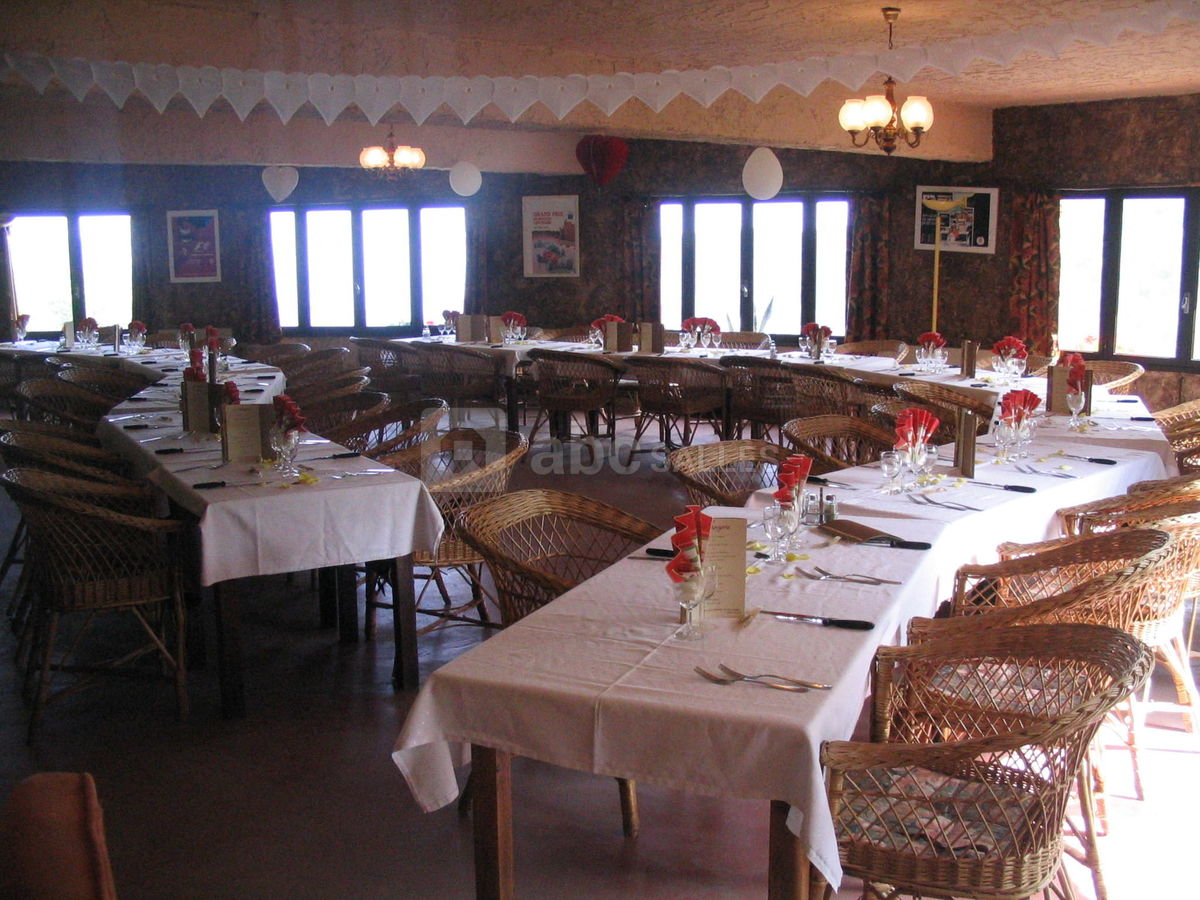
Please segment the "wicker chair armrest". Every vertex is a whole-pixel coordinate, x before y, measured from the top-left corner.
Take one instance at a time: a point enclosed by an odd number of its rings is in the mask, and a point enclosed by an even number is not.
[[[176,519],[135,516],[87,503],[77,501],[65,496],[43,496],[39,502],[69,510],[74,513],[111,522],[112,524],[127,527],[148,533],[161,534],[177,533],[183,529],[183,522]]]
[[[1020,747],[1030,742],[1031,733],[1019,731],[1003,735],[996,735],[960,741],[948,741],[928,744],[856,742],[852,741],[827,741],[822,744],[820,755],[821,763],[828,771],[851,771],[877,767],[901,767],[914,766],[946,773],[961,771],[960,763],[977,759],[981,756]]]

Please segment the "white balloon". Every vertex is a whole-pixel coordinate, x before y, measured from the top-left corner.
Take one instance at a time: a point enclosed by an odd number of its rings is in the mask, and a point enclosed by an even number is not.
[[[295,189],[298,183],[299,172],[295,167],[287,166],[272,166],[264,168],[261,177],[265,188],[276,202],[283,202]]]
[[[449,170],[449,182],[451,187],[458,195],[466,197],[471,196],[479,191],[482,183],[482,176],[480,170],[472,162],[460,161]]]
[[[751,197],[758,200],[767,200],[777,195],[783,185],[783,171],[780,162],[771,149],[760,146],[754,150],[745,163],[742,176],[744,188]]]

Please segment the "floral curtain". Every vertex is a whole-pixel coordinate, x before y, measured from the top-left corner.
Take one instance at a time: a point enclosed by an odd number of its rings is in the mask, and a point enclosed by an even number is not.
[[[1009,265],[1012,285],[1009,302],[1013,333],[1022,337],[1033,350],[1043,355],[1051,353],[1052,334],[1057,331],[1060,269],[1059,195],[1051,192],[1035,191],[1016,191],[1013,195],[1010,216],[1011,221]]]
[[[660,317],[659,294],[657,288],[659,281],[660,259],[659,212],[657,203],[644,200],[631,200],[624,203],[621,245],[622,261],[620,295],[623,299],[622,316],[631,321],[658,321]]]
[[[481,314],[487,311],[488,288],[487,219],[486,211],[481,205],[467,203],[466,208],[466,280],[463,312],[467,314]]]
[[[847,276],[847,340],[889,339],[898,336],[892,332],[888,294],[890,279],[890,257],[888,237],[891,214],[891,197],[883,194],[863,194],[852,197],[850,215],[851,245]]]

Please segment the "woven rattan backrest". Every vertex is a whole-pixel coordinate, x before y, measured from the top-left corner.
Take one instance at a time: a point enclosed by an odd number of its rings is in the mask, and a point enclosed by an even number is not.
[[[623,362],[601,355],[539,349],[531,350],[527,358],[534,364],[533,371],[538,404],[543,410],[566,411],[595,410],[610,404],[615,399],[618,381],[627,368]]]
[[[1171,407],[1157,411],[1152,414],[1157,423],[1161,426],[1169,439],[1175,431],[1189,431],[1193,428],[1200,425],[1200,398],[1181,403]]]
[[[495,577],[503,624],[509,625],[615,562],[630,551],[660,535],[662,529],[602,502],[580,495],[554,490],[527,490],[506,494],[472,506],[460,513],[456,523],[461,536],[483,556]]]
[[[792,452],[783,446],[760,440],[735,440],[703,444],[696,444],[673,451],[667,458],[668,468],[687,488],[690,503],[701,505],[743,506],[751,494],[758,489],[775,486],[779,467]]]
[[[101,448],[33,433],[5,432],[0,434],[0,455],[8,466],[38,469],[88,479],[128,485],[136,484],[127,477],[127,466],[121,457]]]
[[[692,415],[711,412],[723,408],[725,400],[725,371],[713,361],[697,359],[635,356],[627,360],[628,374],[637,379],[639,405],[643,413],[650,414]]]
[[[94,447],[100,447],[100,441],[95,435],[75,427],[65,425],[21,419],[6,419],[0,418],[0,434],[5,433],[35,434],[42,435]]]
[[[300,409],[307,420],[306,427],[312,433],[325,436],[325,432],[346,424],[361,416],[369,415],[382,410],[390,403],[388,395],[372,391],[360,391],[328,400],[318,402]]]
[[[297,382],[309,382],[338,375],[345,369],[350,352],[346,347],[335,347],[311,351],[310,353],[281,357],[272,363],[283,371],[289,386]]]
[[[935,431],[931,442],[937,446],[957,441],[957,422],[952,412],[944,408],[916,402],[909,399],[896,398],[874,403],[869,408],[867,418],[868,422],[883,431],[895,433],[897,415],[905,409],[912,408],[924,410],[939,418],[939,426]],[[982,422],[980,428],[986,428],[988,423]]]
[[[441,397],[451,404],[468,401],[497,401],[503,394],[504,358],[481,349],[434,343],[413,343],[420,355],[420,384],[422,392],[429,396]]]
[[[89,391],[114,403],[119,402],[146,388],[150,382],[140,376],[114,370],[89,367],[70,366],[58,370],[54,375],[58,379]]]
[[[905,342],[898,340],[867,340],[843,343],[836,347],[835,353],[865,356],[877,356],[889,358],[901,362],[908,356],[909,348]]]
[[[1171,508],[1160,516],[1152,514],[1149,518],[1182,516],[1200,512],[1200,498],[1189,494],[1185,496],[1173,487],[1159,490],[1146,490],[1114,496],[1058,510],[1058,515],[1067,534],[1085,534],[1110,530],[1127,525],[1148,517],[1142,515],[1143,511],[1164,507]]]
[[[933,407],[944,421],[948,415],[952,421],[958,409],[965,409],[978,415],[985,425],[989,422],[993,411],[993,402],[940,384],[920,381],[904,381],[895,383],[893,389],[900,398]]]
[[[782,361],[743,356],[724,356],[719,361],[725,369],[732,415],[739,419],[778,425],[800,414],[795,383],[791,373]]]
[[[406,342],[357,337],[351,337],[350,342],[356,347],[358,366],[368,367],[373,389],[391,393],[404,393],[416,388],[419,369],[418,351]]]
[[[24,380],[14,390],[32,419],[83,429],[89,433],[94,432],[100,420],[115,403],[76,386],[51,378]]]
[[[1145,368],[1137,363],[1113,360],[1085,360],[1084,364],[1087,370],[1092,373],[1094,385],[1104,385],[1110,393],[1129,393],[1126,389],[1144,374]]]
[[[263,363],[267,365],[274,365],[278,360],[310,353],[312,348],[307,344],[298,342],[287,342],[278,344],[260,345],[242,345],[238,347],[238,351],[242,358]]]
[[[767,333],[755,331],[726,331],[721,334],[721,350],[750,350],[759,349],[766,346],[769,341],[770,337]]]
[[[895,436],[854,417],[839,415],[827,415],[792,420],[784,424],[783,433],[797,451],[809,455],[813,461],[812,473],[818,475],[875,461],[883,451],[894,449]]]
[[[362,391],[372,383],[364,368],[318,382],[310,383],[302,383],[294,387],[289,386],[288,395],[303,408],[314,403],[323,402]]]
[[[367,415],[362,415],[343,425],[330,429],[326,437],[366,456],[377,457],[383,454],[400,451],[419,444],[436,431],[438,425],[446,414],[448,407],[445,401],[438,398],[421,398],[416,400],[393,403],[381,410]]]

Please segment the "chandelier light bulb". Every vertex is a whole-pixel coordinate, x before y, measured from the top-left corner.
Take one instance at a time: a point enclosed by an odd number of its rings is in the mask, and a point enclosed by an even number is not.
[[[886,126],[892,121],[893,109],[885,95],[868,95],[865,100],[863,106],[863,115],[865,123],[868,127],[874,127],[881,128]]]
[[[839,113],[839,123],[844,130],[854,133],[863,130],[867,127],[863,108],[865,102],[860,99],[848,99],[844,103]]]
[[[902,106],[900,113],[900,117],[903,124],[909,131],[928,130],[932,127],[934,116],[932,107],[926,97],[914,95],[909,97]]]
[[[388,162],[388,157],[387,153],[382,146],[372,146],[363,149],[359,157],[360,166],[371,169],[385,167]]]

